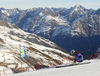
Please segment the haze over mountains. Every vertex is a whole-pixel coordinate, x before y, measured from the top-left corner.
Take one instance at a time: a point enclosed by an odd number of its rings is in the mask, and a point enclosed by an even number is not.
[[[14,24],[16,24],[18,27],[27,32],[36,34],[37,35],[48,39],[54,42],[61,47],[66,50],[69,51],[73,49],[80,51],[86,50],[90,49],[92,51],[89,53],[94,53],[100,46],[100,9],[96,10],[92,9],[87,9],[82,6],[77,4],[77,5],[74,6],[68,9],[66,8],[37,8],[22,10],[17,8],[13,9],[9,9],[1,8],[0,11],[0,20],[1,20]]]

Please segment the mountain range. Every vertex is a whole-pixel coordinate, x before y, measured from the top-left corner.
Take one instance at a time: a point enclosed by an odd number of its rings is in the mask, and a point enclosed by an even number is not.
[[[82,51],[90,49],[92,51],[90,52],[86,52],[87,54],[91,54],[95,53],[100,46],[100,9],[96,10],[92,9],[87,9],[82,6],[78,4],[74,6],[68,9],[69,8],[37,8],[22,10],[17,8],[13,9],[10,9],[0,8],[0,20],[2,20],[9,23],[17,25],[19,28],[27,32],[36,34],[37,35],[45,38],[50,40],[54,42],[59,46],[68,51],[74,49],[78,51]]]

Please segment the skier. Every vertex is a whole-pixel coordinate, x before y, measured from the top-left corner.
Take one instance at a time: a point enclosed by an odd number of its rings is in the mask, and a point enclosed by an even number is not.
[[[82,55],[82,53],[81,55],[78,51],[72,50],[71,49],[70,55],[75,57],[75,60],[74,58],[73,63],[75,63],[82,62],[84,59]]]

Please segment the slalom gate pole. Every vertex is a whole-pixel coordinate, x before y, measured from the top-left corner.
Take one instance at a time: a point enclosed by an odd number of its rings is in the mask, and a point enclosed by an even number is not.
[[[20,49],[21,51],[21,45],[19,43],[19,46],[20,56],[21,68],[21,72],[23,72],[22,67],[22,62],[21,53]]]
[[[5,76],[5,69],[3,69],[4,74]]]
[[[67,59],[69,66],[70,64],[70,57],[68,57],[70,56],[66,57],[66,61]]]
[[[78,53],[83,53],[91,50],[89,49],[90,50],[81,51]]]
[[[36,70],[38,70],[37,66],[37,62],[35,62]]]
[[[27,56],[26,57],[27,65],[28,71],[29,73],[29,67],[28,63]]]
[[[26,54],[26,50],[25,53],[25,55],[27,63],[28,73],[29,71],[29,67],[27,58]],[[25,51],[25,46],[23,44],[24,49]]]

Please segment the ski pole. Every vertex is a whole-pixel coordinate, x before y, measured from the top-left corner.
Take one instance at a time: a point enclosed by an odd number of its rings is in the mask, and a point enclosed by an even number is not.
[[[79,52],[80,53],[86,52],[91,50],[90,49],[88,50],[87,50]]]

